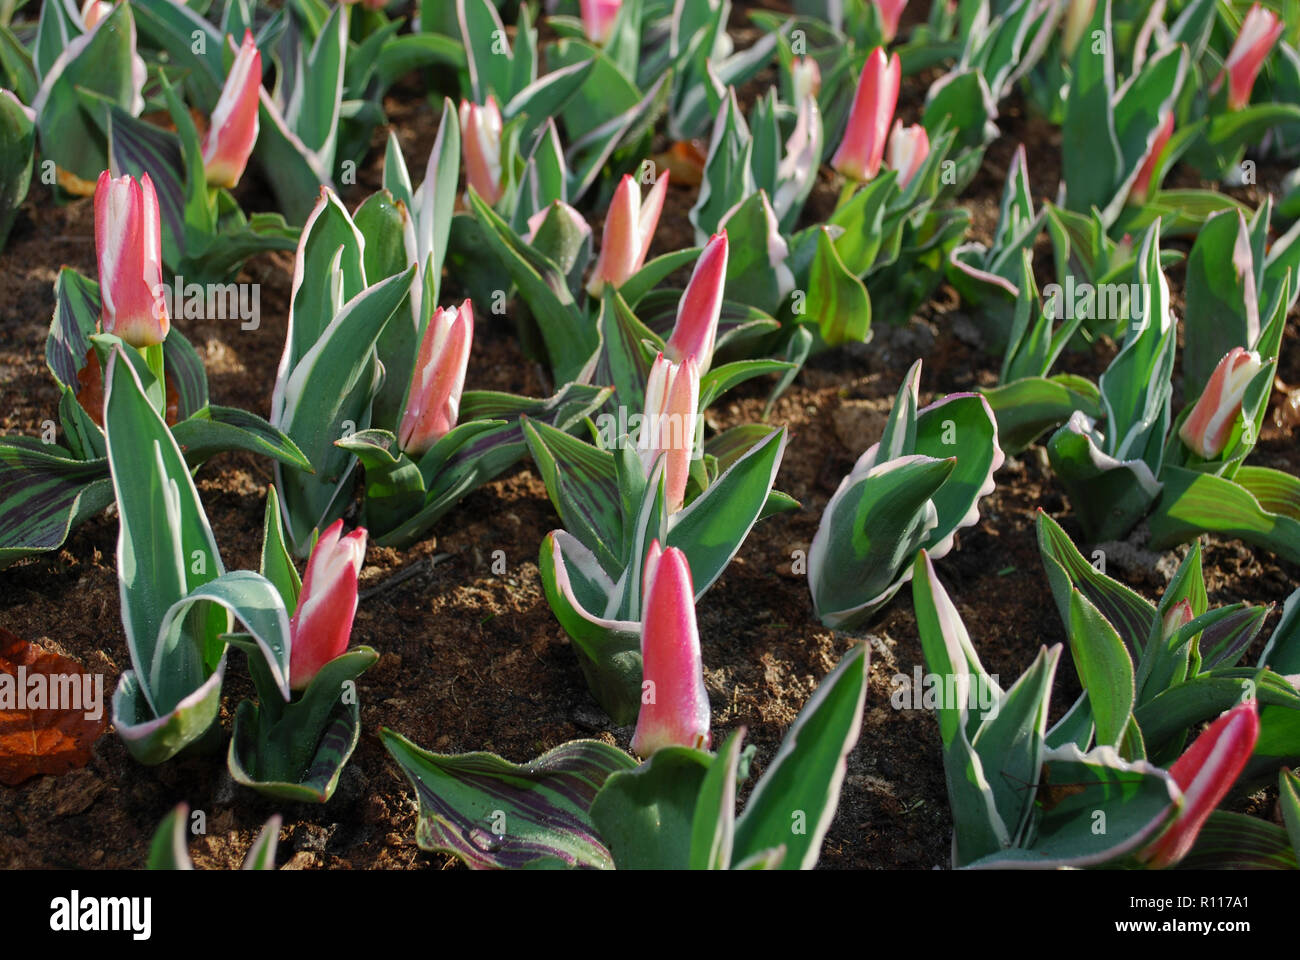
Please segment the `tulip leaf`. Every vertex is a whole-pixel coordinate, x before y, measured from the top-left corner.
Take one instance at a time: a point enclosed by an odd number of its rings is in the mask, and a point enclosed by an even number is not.
[[[1287,514],[1270,512],[1251,491],[1243,485],[1211,474],[1201,473],[1180,467],[1168,466],[1163,473],[1164,491],[1149,519],[1152,548],[1164,549],[1207,532],[1238,538],[1270,550],[1293,563],[1300,563],[1300,520]],[[1269,479],[1258,473],[1251,473],[1248,478],[1261,485],[1261,490],[1276,498],[1276,485],[1260,483]],[[1280,506],[1279,500],[1274,498],[1273,503]]]
[[[24,442],[32,438],[6,437],[0,443],[0,568],[26,556],[58,549],[65,541],[72,527],[105,509],[114,499],[105,459],[85,461],[71,458],[60,446]]]
[[[1279,772],[1279,805],[1294,857],[1296,851],[1300,851],[1300,777],[1293,771],[1285,769]]]
[[[35,126],[22,104],[14,95],[5,90],[0,96],[0,159],[0,251],[4,247],[19,206],[28,194],[33,166],[35,143]],[[0,47],[5,41],[0,37]]]
[[[1065,374],[1052,377],[1032,376],[1019,379],[996,387],[979,389],[996,415],[999,443],[1006,454],[1015,455],[1023,451],[1046,431],[1060,427],[1077,410],[1094,419],[1101,416],[1100,396],[1095,386],[1081,377]]]
[[[816,324],[823,342],[832,347],[849,342],[866,342],[869,338],[872,315],[871,299],[861,281],[847,268],[836,251],[827,229],[823,228],[819,233],[816,252],[811,266],[805,316],[809,321]]]
[[[744,727],[731,733],[710,766],[699,789],[692,820],[689,869],[707,870],[726,869],[730,867],[734,842],[736,794]]]
[[[1198,234],[1188,257],[1186,269],[1186,305],[1184,313],[1184,348],[1182,362],[1185,397],[1200,396],[1218,361],[1234,347],[1253,348],[1259,335],[1259,316],[1249,232],[1242,213],[1226,211],[1207,221]]]
[[[423,750],[399,734],[384,727],[380,735],[386,749],[402,769],[415,791],[420,805],[415,838],[421,849],[450,853],[474,869],[581,866],[609,869],[614,865],[610,852],[593,825],[590,810],[597,793],[613,773],[635,768],[635,760],[616,748],[594,740],[572,741],[553,748],[527,764],[515,765],[494,754],[481,752],[450,756]]]
[[[812,869],[820,855],[821,845],[835,813],[850,751],[858,743],[870,664],[865,643],[852,647],[832,672],[824,678],[788,730],[777,753],[752,792],[735,827],[733,859],[740,862],[760,852],[783,844],[786,850],[781,869]]]
[[[1175,868],[1185,870],[1294,870],[1298,868],[1296,851],[1287,830],[1259,818],[1217,809],[1210,814],[1198,833],[1193,847]]]
[[[615,772],[609,776],[591,804],[591,819],[609,850],[617,869],[685,869],[690,866],[693,822],[699,795],[713,766],[726,764],[703,751],[680,746],[671,746],[658,749],[650,759],[635,769]]]

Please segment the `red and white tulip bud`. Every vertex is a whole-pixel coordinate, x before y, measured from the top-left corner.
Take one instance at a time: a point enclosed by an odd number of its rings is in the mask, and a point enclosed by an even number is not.
[[[667,512],[672,513],[682,508],[694,450],[700,385],[699,367],[691,357],[681,363],[672,363],[661,352],[652,366],[647,381],[643,419],[638,440],[638,451],[648,475],[661,454],[665,455],[665,497]]]
[[[791,72],[794,103],[799,106],[808,97],[816,97],[819,93],[821,85],[821,76],[818,62],[811,57],[806,56],[796,58],[791,65]]]
[[[704,678],[690,569],[684,552],[672,546],[662,551],[657,540],[651,543],[643,570],[641,649],[643,661],[642,699],[631,747],[637,755],[646,759],[662,748],[676,745],[706,750],[710,744],[710,707]]]
[[[80,10],[83,23],[87,31],[91,30],[102,20],[112,12],[112,3],[101,0],[87,0]]]
[[[903,126],[902,121],[896,119],[889,143],[888,166],[898,173],[898,183],[900,187],[905,187],[922,167],[928,155],[930,146],[926,129],[920,125]]]
[[[1245,392],[1250,382],[1263,367],[1259,354],[1235,346],[1216,366],[1205,389],[1179,430],[1180,437],[1191,451],[1206,460],[1212,459],[1223,452],[1240,413]]]
[[[1284,24],[1273,12],[1256,3],[1250,9],[1243,21],[1241,29],[1212,88],[1212,92],[1218,92],[1226,73],[1229,85],[1227,102],[1230,110],[1242,110],[1249,102],[1254,83],[1273,47],[1284,30]]]
[[[259,126],[259,94],[262,76],[261,59],[251,31],[246,30],[242,43],[210,119],[210,124],[203,142],[203,162],[207,183],[218,187],[233,188],[241,177],[258,136]]]
[[[101,297],[101,325],[103,332],[114,334],[133,346],[141,348],[162,343],[168,334],[170,322],[163,288],[159,205],[153,183],[146,172],[139,181],[128,175],[114,179],[107,170],[100,175],[95,192],[95,234]]]
[[[1253,699],[1239,704],[1223,714],[1202,733],[1170,768],[1169,772],[1183,793],[1183,806],[1174,823],[1154,842],[1137,855],[1150,868],[1163,868],[1177,863],[1191,850],[1202,826],[1230,789],[1249,759],[1259,735],[1260,727],[1257,705]]]
[[[1138,205],[1144,204],[1147,200],[1151,185],[1151,179],[1158,161],[1174,130],[1174,116],[1171,109],[1166,115],[1158,130],[1157,134],[1129,193],[1129,202]]]
[[[473,318],[471,301],[465,300],[460,307],[437,308],[424,331],[398,435],[399,448],[414,459],[426,452],[456,426],[473,336]]]
[[[707,372],[711,363],[722,306],[728,258],[728,241],[726,231],[722,231],[710,238],[697,262],[679,305],[674,328],[666,346],[666,355],[676,363],[691,358],[695,360],[701,372]]]
[[[878,47],[868,56],[860,78],[842,141],[831,161],[833,168],[847,178],[863,182],[871,180],[878,173],[885,151],[888,132],[897,102],[901,79],[901,64],[897,53],[887,60],[884,48]]]
[[[643,201],[638,183],[631,175],[624,175],[615,193],[605,221],[601,248],[593,275],[587,289],[592,296],[600,297],[607,282],[619,288],[644,265],[663,206],[670,177],[668,171],[663,171]]]
[[[494,95],[489,95],[485,106],[462,101],[459,110],[463,153],[467,182],[487,204],[493,205],[500,199],[502,192],[502,171],[501,144],[503,125],[502,117]]]
[[[1162,626],[1162,638],[1168,640],[1180,629],[1194,619],[1193,612],[1190,602],[1186,599],[1181,599],[1170,608],[1163,617]]]
[[[608,41],[613,26],[621,7],[622,0],[580,0],[580,10],[584,33],[595,44],[602,45]]]
[[[323,666],[346,651],[357,606],[358,576],[365,557],[367,531],[361,527],[342,537],[343,520],[336,520],[320,537],[308,560],[297,607],[290,621],[290,687],[297,692],[305,689]]]
[[[1088,26],[1094,17],[1097,0],[1068,0],[1063,32],[1062,51],[1066,56],[1073,56]]]
[[[896,37],[902,14],[907,4],[907,0],[873,0],[881,19],[883,30],[883,39],[887,44]]]

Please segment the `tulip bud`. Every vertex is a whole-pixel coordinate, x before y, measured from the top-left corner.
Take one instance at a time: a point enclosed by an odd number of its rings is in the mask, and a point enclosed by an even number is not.
[[[661,551],[657,540],[651,543],[643,571],[641,647],[643,662],[642,701],[631,746],[633,752],[646,759],[663,747],[676,746],[709,749],[710,706],[704,680],[691,574],[685,553],[674,546]]]
[[[676,363],[690,357],[696,360],[701,372],[706,372],[710,366],[721,312],[728,257],[728,243],[726,230],[711,237],[698,260],[679,305],[674,328],[666,346],[666,355]]]
[[[473,335],[473,318],[471,301],[467,300],[458,308],[436,308],[424,332],[398,434],[399,448],[413,458],[418,458],[456,426],[459,404],[464,384]]]
[[[888,166],[897,172],[899,188],[905,187],[922,167],[929,152],[929,143],[927,131],[920,125],[903,126],[902,120],[896,120],[894,125],[889,144]]]
[[[871,180],[878,172],[884,155],[887,135],[897,102],[901,78],[901,65],[897,53],[887,60],[884,49],[877,47],[868,57],[860,78],[842,141],[832,160],[832,166],[845,177],[864,182]]]
[[[80,10],[83,23],[87,31],[91,30],[112,11],[112,3],[101,0],[87,0]]]
[[[297,692],[305,689],[323,666],[346,651],[357,606],[358,577],[365,555],[367,530],[360,528],[342,537],[342,520],[336,520],[320,537],[308,560],[297,607],[290,621],[290,687]]]
[[[665,454],[665,490],[666,508],[671,515],[683,506],[690,464],[694,451],[699,390],[699,369],[693,358],[681,363],[672,363],[660,353],[650,370],[647,381],[643,419],[638,440],[638,450],[647,473],[651,471],[660,454]]]
[[[1229,82],[1228,107],[1232,110],[1242,110],[1249,102],[1255,80],[1274,45],[1283,32],[1284,25],[1275,14],[1256,3],[1250,9],[1243,21],[1241,29],[1212,88],[1212,93],[1218,92],[1226,73]]]
[[[1062,44],[1062,52],[1068,57],[1074,54],[1088,26],[1091,22],[1095,13],[1096,0],[1068,0]]]
[[[883,39],[885,43],[891,42],[896,36],[901,16],[907,4],[907,0],[873,0],[881,19],[883,31]]]
[[[606,283],[619,288],[644,265],[663,206],[670,175],[666,170],[657,180],[643,202],[637,182],[629,175],[624,175],[616,191],[605,221],[600,253],[587,290],[592,296],[599,297]]]
[[[1179,430],[1179,435],[1189,449],[1202,458],[1208,460],[1217,457],[1224,449],[1240,412],[1245,392],[1250,382],[1263,367],[1259,354],[1235,346],[1216,366],[1202,394]]]
[[[102,330],[138,348],[162,343],[169,331],[169,317],[166,302],[162,295],[160,215],[156,193],[147,172],[137,181],[127,174],[115,180],[107,170],[100,175],[95,192],[95,235],[100,281]]]
[[[820,69],[816,60],[811,57],[796,57],[791,66],[791,71],[794,102],[798,106],[808,97],[815,97],[820,93],[821,81]]]
[[[1162,638],[1168,640],[1180,629],[1194,619],[1192,607],[1187,599],[1181,599],[1166,612],[1162,621]]]
[[[1254,700],[1248,700],[1225,712],[1199,736],[1179,759],[1168,770],[1183,793],[1183,806],[1174,823],[1155,841],[1138,854],[1138,859],[1153,869],[1163,868],[1179,862],[1191,849],[1203,824],[1230,789],[1249,759],[1259,735],[1260,728],[1257,705]]]
[[[233,188],[241,177],[258,136],[259,126],[259,94],[262,74],[260,53],[256,46],[251,31],[246,30],[242,43],[210,119],[210,124],[203,142],[203,162],[207,182],[213,186]]]
[[[1146,203],[1151,184],[1151,179],[1158,161],[1174,130],[1174,116],[1172,110],[1166,115],[1129,193],[1129,202],[1139,205]]]
[[[467,182],[487,204],[493,205],[500,199],[502,192],[502,171],[501,142],[503,122],[495,97],[489,94],[486,104],[481,106],[462,100],[459,110],[463,152]]]
[[[580,12],[585,34],[594,44],[601,45],[607,42],[611,31],[620,9],[622,0],[580,0]]]

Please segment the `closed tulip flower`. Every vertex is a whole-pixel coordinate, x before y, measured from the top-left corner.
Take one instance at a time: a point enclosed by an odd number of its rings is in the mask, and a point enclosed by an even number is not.
[[[883,38],[886,43],[890,42],[896,37],[902,14],[907,4],[907,0],[872,0],[880,15],[883,29]]]
[[[796,58],[791,65],[791,72],[794,102],[797,106],[806,98],[811,97],[815,98],[819,94],[821,85],[820,67],[815,59],[808,56]]]
[[[704,680],[691,574],[685,553],[674,546],[662,551],[657,540],[649,548],[643,572],[641,647],[643,662],[642,701],[631,746],[634,753],[646,759],[664,747],[679,746],[706,749],[710,746],[710,707]]]
[[[162,295],[160,215],[157,197],[150,177],[145,173],[139,181],[128,175],[115,179],[105,170],[100,176],[95,191],[95,235],[101,295],[101,325],[104,332],[114,334],[134,347],[141,348],[162,343],[169,330],[169,316],[166,302]]]
[[[593,275],[588,285],[588,292],[593,296],[600,296],[606,283],[619,288],[644,265],[662,209],[670,175],[666,170],[658,178],[643,201],[637,181],[631,175],[624,175],[616,191],[605,221],[601,248]]]
[[[213,186],[233,188],[241,177],[258,136],[259,124],[259,94],[262,76],[261,59],[252,34],[246,30],[242,43],[210,119],[210,125],[203,141],[203,161],[207,182]]]
[[[728,242],[725,230],[710,238],[697,262],[679,305],[675,325],[666,346],[666,355],[675,363],[691,357],[697,362],[701,373],[707,372],[711,363],[721,311],[728,258]]]
[[[1251,8],[1244,19],[1240,30],[1213,88],[1214,93],[1221,87],[1225,73],[1229,82],[1228,105],[1231,110],[1242,110],[1249,102],[1254,83],[1273,47],[1284,30],[1284,24],[1273,12],[1256,3]]]
[[[346,651],[357,606],[358,577],[365,555],[367,531],[360,527],[346,536],[342,535],[342,521],[338,520],[325,530],[309,557],[296,610],[291,619],[290,688],[299,692],[307,687],[323,666]]]
[[[896,120],[889,143],[888,166],[898,172],[898,183],[900,187],[905,187],[922,167],[929,153],[928,135],[924,127],[920,125],[904,126],[901,120]]]
[[[501,142],[503,123],[501,114],[494,96],[489,96],[485,105],[478,105],[463,100],[459,109],[463,153],[467,182],[487,204],[494,205],[502,195],[502,172]]]
[[[420,457],[456,425],[473,335],[473,318],[471,301],[467,300],[458,308],[437,308],[424,331],[398,435],[400,449],[413,457]]]
[[[1158,839],[1138,855],[1149,868],[1161,868],[1173,865],[1184,858],[1194,845],[1200,830],[1210,815],[1229,791],[1249,759],[1259,735],[1260,728],[1257,705],[1251,700],[1239,704],[1223,714],[1202,733],[1170,768],[1169,772],[1183,793],[1183,806],[1175,821]]]
[[[613,26],[621,7],[622,0],[580,0],[580,11],[584,32],[593,43],[602,45],[608,41]]]
[[[643,420],[638,446],[644,467],[648,474],[661,454],[666,454],[665,477],[666,508],[670,514],[682,508],[693,453],[697,410],[699,399],[699,369],[693,358],[676,364],[659,354],[651,369],[647,382]]]
[[[87,31],[91,30],[112,11],[112,4],[103,0],[87,0],[80,10],[83,23]]]
[[[884,48],[877,47],[868,57],[859,81],[842,142],[832,159],[833,168],[849,179],[865,182],[875,177],[883,160],[888,132],[897,102],[901,79],[901,64],[897,53],[887,60]]]
[[[1174,117],[1171,110],[1165,117],[1130,191],[1129,202],[1140,205],[1146,202],[1151,186],[1151,180],[1157,163],[1174,130]]]
[[[1204,459],[1212,459],[1222,453],[1240,413],[1245,392],[1250,382],[1263,367],[1259,354],[1235,346],[1216,366],[1205,389],[1179,430],[1179,436],[1190,450]]]

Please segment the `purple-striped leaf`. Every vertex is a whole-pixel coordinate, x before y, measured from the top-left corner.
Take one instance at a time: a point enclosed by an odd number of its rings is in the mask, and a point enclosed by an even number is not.
[[[636,761],[619,749],[591,739],[565,743],[520,766],[486,751],[449,756],[426,751],[386,727],[380,734],[385,746],[415,788],[420,807],[415,837],[421,849],[451,853],[473,869],[499,869],[566,866],[611,869],[614,861],[591,821],[590,810],[596,795],[612,772],[635,769]]]

